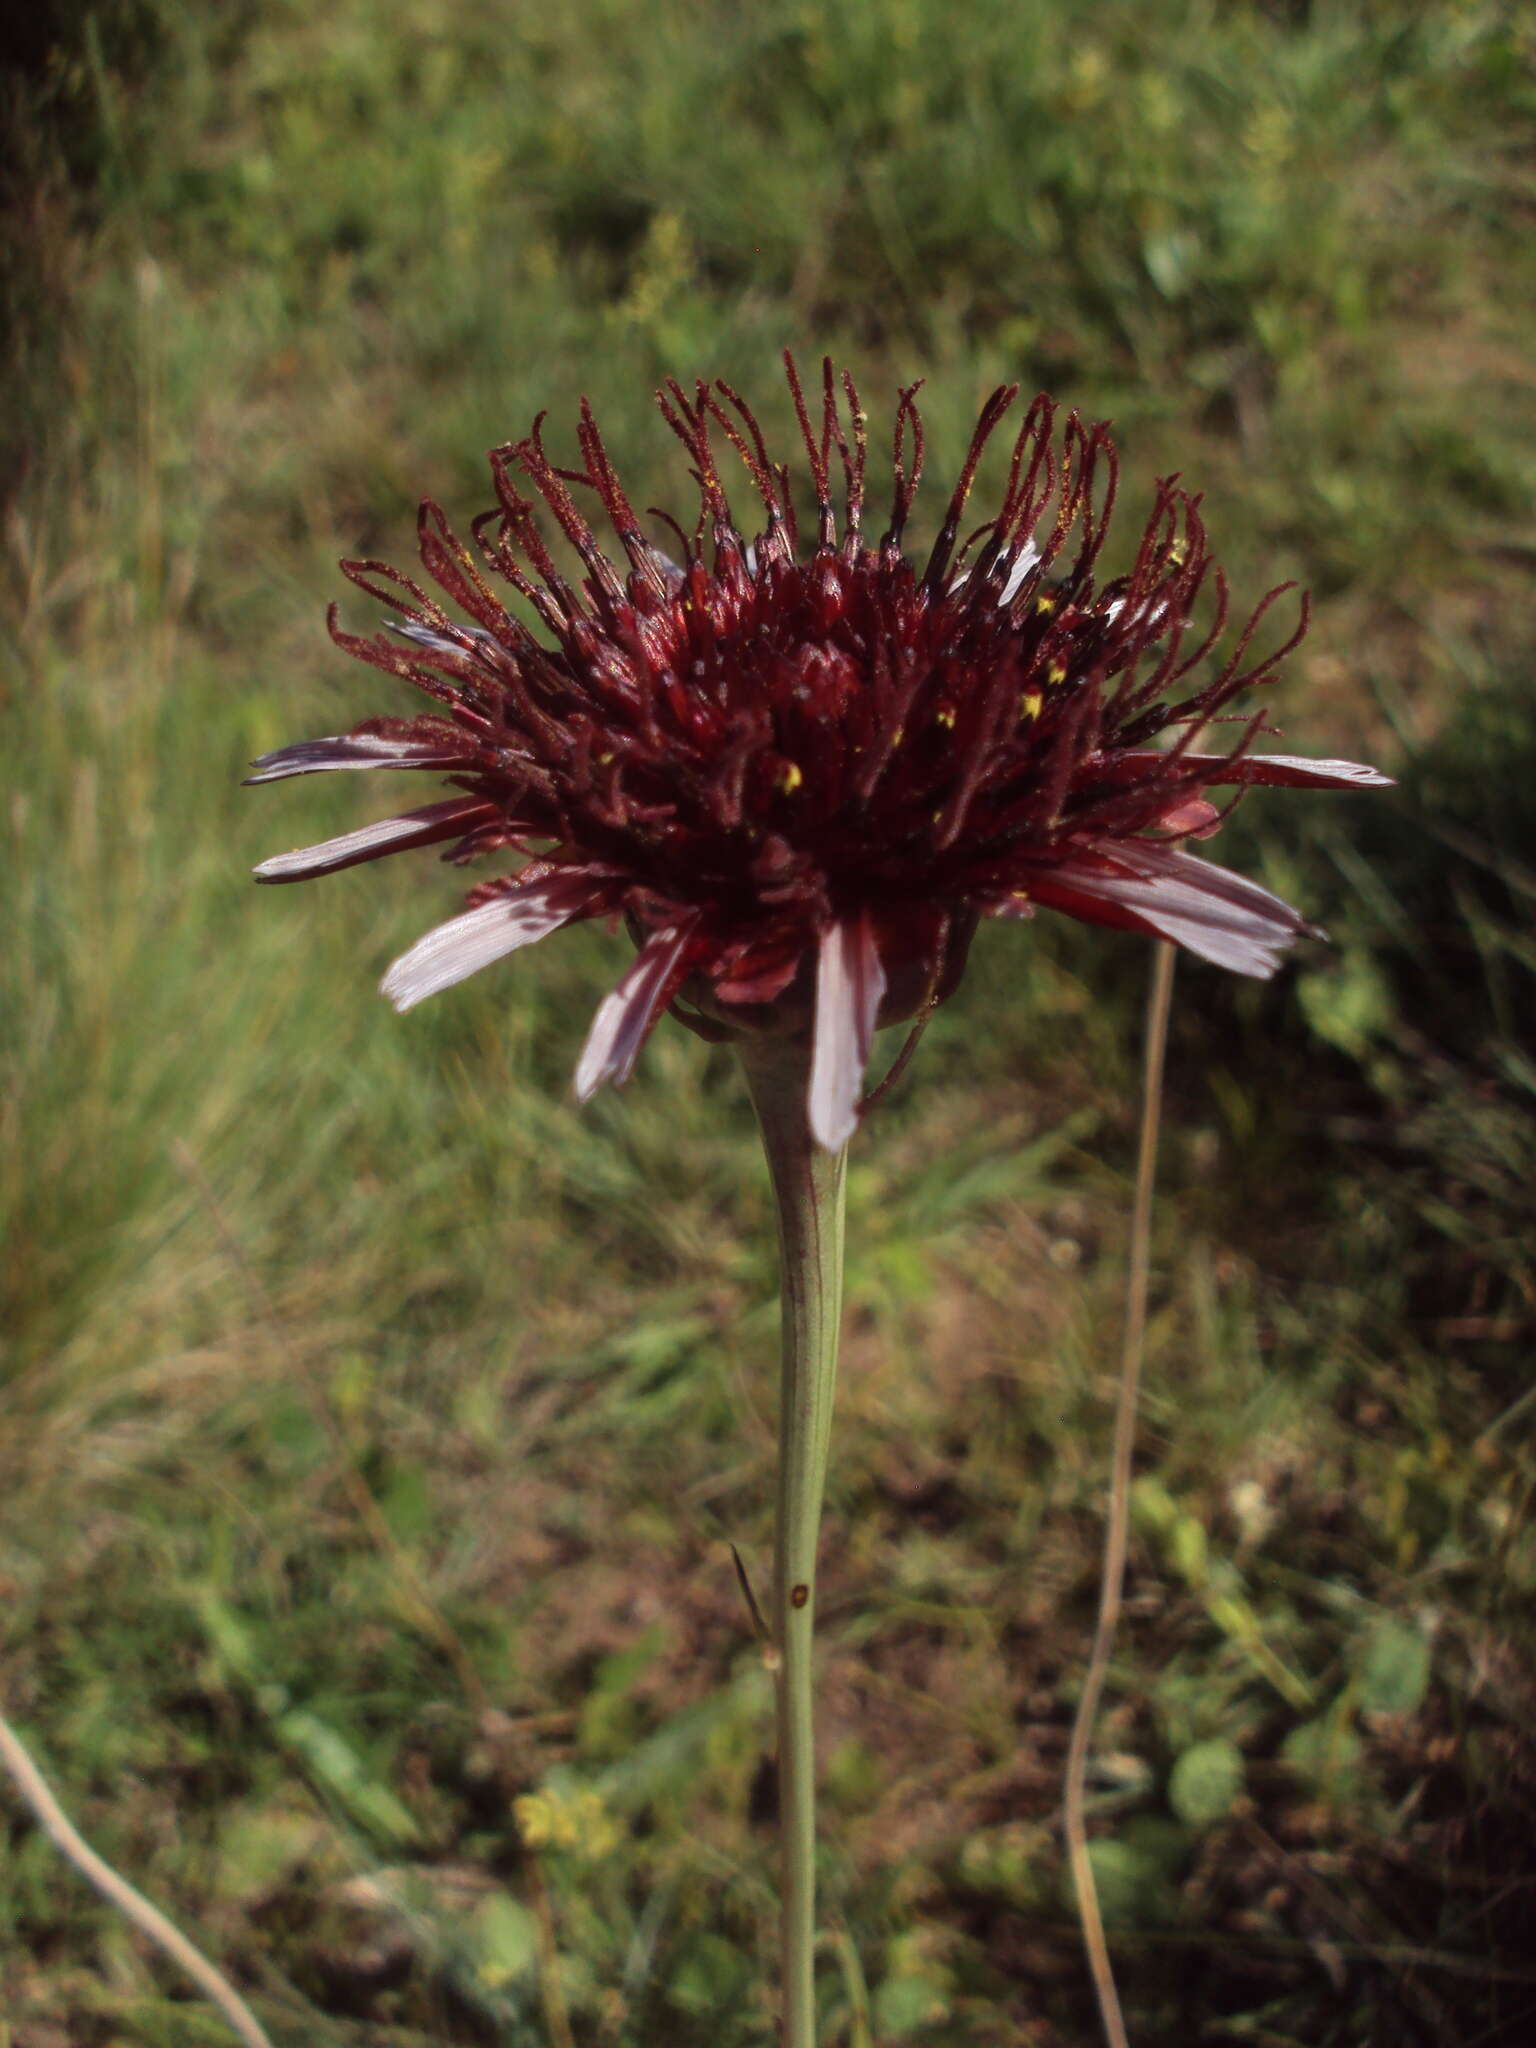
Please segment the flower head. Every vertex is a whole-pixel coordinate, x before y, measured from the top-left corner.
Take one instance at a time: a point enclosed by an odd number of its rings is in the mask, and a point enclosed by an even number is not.
[[[956,986],[978,918],[1058,910],[1082,920],[1160,936],[1238,972],[1267,977],[1305,921],[1266,890],[1184,851],[1223,818],[1204,792],[1260,784],[1362,788],[1388,779],[1358,764],[1252,753],[1265,713],[1242,718],[1223,750],[1196,748],[1237,697],[1267,680],[1306,629],[1306,604],[1283,646],[1257,657],[1259,629],[1289,585],[1270,592],[1229,640],[1227,585],[1209,550],[1199,500],[1165,478],[1126,573],[1099,580],[1118,472],[1109,432],[1036,398],[1013,437],[1000,507],[964,539],[961,524],[983,451],[1019,397],[1011,386],[988,399],[927,559],[904,547],[924,450],[914,385],[897,401],[889,510],[878,538],[866,537],[867,422],[852,381],[826,364],[817,408],[785,358],[815,513],[814,532],[800,534],[788,467],[773,462],[755,416],[728,385],[665,386],[659,407],[689,455],[700,507],[690,532],[660,514],[674,555],[643,532],[586,404],[578,428],[581,468],[560,468],[545,451],[541,428],[490,456],[498,503],[460,540],[430,500],[420,511],[421,561],[460,619],[425,587],[379,561],[344,562],[348,577],[397,614],[390,637],[331,632],[344,649],[422,689],[438,708],[412,719],[384,717],[264,756],[250,781],[355,767],[439,771],[455,795],[260,865],[259,880],[288,882],[434,843],[456,864],[508,852],[523,865],[471,889],[466,911],[426,934],[386,974],[382,988],[402,1010],[563,925],[598,917],[626,923],[638,952],[597,1013],[576,1071],[578,1096],[627,1077],[653,1025],[668,1008],[708,1035],[767,1030],[813,1035],[810,1123],[822,1144],[839,1147],[855,1126],[866,1058],[877,1027],[927,1013]],[[758,503],[750,541],[735,521],[718,465],[728,449]],[[579,581],[564,574],[535,513],[541,504],[581,563]],[[601,547],[575,492],[594,498],[622,550],[622,563]],[[492,576],[523,600],[510,610]]]

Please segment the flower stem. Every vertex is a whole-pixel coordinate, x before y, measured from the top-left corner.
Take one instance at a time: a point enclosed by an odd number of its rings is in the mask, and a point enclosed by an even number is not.
[[[748,1040],[740,1046],[776,1198],[781,1259],[782,1347],[779,1462],[771,1625],[775,1656],[781,1856],[781,1959],[784,2008],[783,2048],[815,2048],[815,1764],[812,1663],[818,1533],[830,1439],[842,1289],[846,1150],[832,1155],[815,1144],[807,1123],[810,1048],[780,1039]]]

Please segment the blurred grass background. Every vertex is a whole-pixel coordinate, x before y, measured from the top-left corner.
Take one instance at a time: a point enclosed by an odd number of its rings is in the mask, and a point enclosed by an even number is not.
[[[986,389],[1009,377],[1115,419],[1133,483],[1175,466],[1197,485],[1239,592],[1303,578],[1319,613],[1277,706],[1294,750],[1376,758],[1403,778],[1387,799],[1257,798],[1219,847],[1323,918],[1335,936],[1264,990],[1185,964],[1176,1014],[1131,1596],[1093,1778],[1099,1874],[1137,2043],[1525,2043],[1536,2029],[1536,1569],[1532,1437],[1535,788],[1532,23],[1492,0],[1125,0],[618,5],[142,0],[49,0],[17,43],[5,87],[4,746],[0,1696],[95,1844],[220,1952],[281,2043],[756,2044],[773,2039],[768,1698],[727,1549],[767,1572],[775,1304],[769,1207],[743,1092],[726,1053],[664,1028],[627,1093],[577,1113],[567,1091],[581,1031],[617,960],[601,933],[567,938],[398,1020],[373,994],[381,966],[457,898],[428,857],[259,896],[250,863],[386,809],[358,780],[240,792],[251,755],[403,704],[324,639],[341,553],[409,558],[421,492],[465,518],[488,501],[482,451],[589,392],[639,503],[688,501],[648,392],[662,375],[724,374],[783,426],[777,350],[847,357],[877,418],[922,373],[938,495]],[[1138,945],[1048,922],[985,933],[906,1086],[856,1148],[848,1326],[825,1549],[825,2037],[830,2044],[1076,2044],[1096,2038],[1056,1838],[1062,1754],[1093,1615],[1145,955]],[[224,2037],[0,1796],[0,2038],[11,2048],[189,2047]]]

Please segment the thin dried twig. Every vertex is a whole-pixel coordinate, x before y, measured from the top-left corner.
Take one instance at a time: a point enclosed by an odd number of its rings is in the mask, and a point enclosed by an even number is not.
[[[5,1716],[0,1712],[0,1759],[26,1805],[59,1852],[86,1880],[196,1983],[248,2048],[274,2048],[269,2036],[225,1976],[152,1904],[93,1850],[76,1831]]]
[[[1167,1031],[1176,948],[1161,940],[1156,946],[1146,1020],[1142,1107],[1119,1386],[1112,1457],[1112,1473],[1096,1629],[1067,1757],[1063,1826],[1084,1940],[1105,2038],[1112,2048],[1129,2048],[1109,1955],[1088,1850],[1086,1822],[1086,1765],[1120,1613],[1129,1531],[1133,1449],[1145,1325],[1150,1257],[1150,1230]]]

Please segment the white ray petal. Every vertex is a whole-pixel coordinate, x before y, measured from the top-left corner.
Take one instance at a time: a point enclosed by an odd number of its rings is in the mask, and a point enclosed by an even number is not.
[[[1040,561],[1040,550],[1031,539],[1026,544],[1012,565],[998,596],[999,605],[1004,606],[1011,602],[1028,576]]]
[[[1285,930],[1251,928],[1243,929],[1213,924],[1200,917],[1185,915],[1161,902],[1149,901],[1140,906],[1143,917],[1160,935],[1213,964],[1258,979],[1270,979],[1282,963],[1285,952],[1297,934],[1295,929]]]
[[[1156,932],[1220,966],[1259,978],[1271,977],[1291,943],[1311,930],[1295,909],[1257,883],[1181,851],[1149,842],[1129,841],[1116,845],[1110,858],[1135,872],[1115,874],[1074,867],[1062,872],[1063,885],[1079,894],[1123,907]]]
[[[442,741],[402,739],[373,734],[345,734],[295,743],[263,756],[252,764],[256,772],[244,779],[247,786],[314,772],[379,768],[423,768],[464,766],[473,756],[469,744],[456,748]]]
[[[1117,780],[1132,780],[1142,773],[1145,763],[1164,764],[1197,773],[1207,785],[1298,786],[1377,788],[1394,786],[1394,779],[1369,765],[1345,760],[1247,753],[1236,758],[1174,748],[1137,750],[1116,756],[1103,764],[1105,773]]]
[[[311,846],[268,858],[252,869],[257,880],[265,882],[297,881],[332,872],[387,850],[401,850],[451,837],[476,816],[491,817],[493,808],[476,798],[459,798],[428,806],[410,813],[381,820]]]
[[[1179,849],[1150,840],[1126,839],[1104,849],[1105,857],[1166,889],[1187,889],[1199,902],[1211,904],[1213,912],[1225,905],[1254,914],[1303,922],[1291,905],[1250,878]]]
[[[995,593],[995,601],[1000,608],[1005,607],[1011,602],[1041,559],[1040,550],[1032,540],[1027,540],[1019,554],[1008,570],[1005,579]],[[964,569],[954,578],[953,589],[958,590],[969,581],[974,572],[970,567]]]
[[[585,1103],[606,1080],[621,1085],[628,1080],[692,930],[692,920],[660,929],[648,938],[630,967],[596,1012],[575,1073],[574,1091],[579,1102]]]
[[[1242,757],[1234,766],[1240,771],[1250,762],[1254,771],[1250,779],[1261,784],[1269,779],[1277,783],[1298,776],[1309,782],[1332,783],[1356,787],[1377,788],[1394,786],[1394,779],[1367,764],[1335,759],[1315,759],[1278,755],[1253,755]],[[1280,772],[1271,776],[1271,770]]]
[[[386,622],[386,629],[433,652],[472,660],[477,649],[490,649],[498,646],[494,636],[487,628],[466,624],[456,629],[478,644],[476,649],[467,648],[459,641],[442,632],[412,620],[391,620]]]
[[[379,986],[401,1013],[512,952],[543,938],[587,909],[595,893],[587,876],[558,873],[545,876],[434,928],[391,965]]]
[[[822,935],[818,959],[809,1119],[813,1136],[826,1150],[841,1151],[858,1124],[857,1107],[886,981],[868,912],[862,910],[856,917],[839,922]]]

